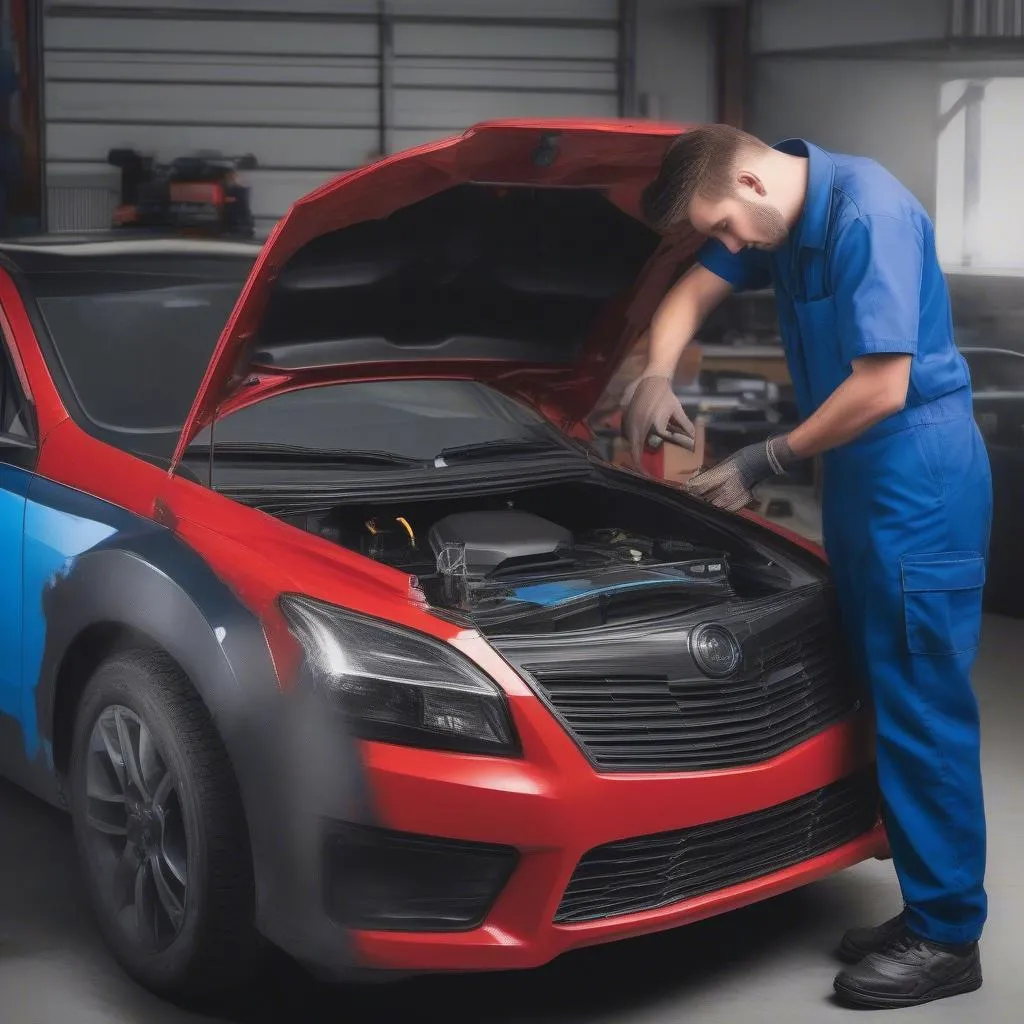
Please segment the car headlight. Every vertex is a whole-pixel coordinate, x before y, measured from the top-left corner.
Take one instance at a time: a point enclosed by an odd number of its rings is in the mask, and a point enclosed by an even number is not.
[[[518,755],[519,745],[503,692],[461,653],[438,640],[302,596],[286,595],[278,600],[291,632],[300,645],[319,686],[328,692],[356,735],[368,739],[411,746],[485,754]]]

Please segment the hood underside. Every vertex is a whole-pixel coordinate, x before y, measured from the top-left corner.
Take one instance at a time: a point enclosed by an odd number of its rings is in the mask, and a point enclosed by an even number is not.
[[[664,239],[643,223],[639,211],[640,193],[656,174],[667,143],[682,127],[656,124],[530,121],[482,124],[462,136],[412,150],[342,176],[296,203],[266,242],[220,338],[174,453],[172,472],[195,436],[216,418],[285,391],[355,379],[472,377],[530,402],[566,425],[586,417],[677,273],[691,259],[698,240],[689,229]]]

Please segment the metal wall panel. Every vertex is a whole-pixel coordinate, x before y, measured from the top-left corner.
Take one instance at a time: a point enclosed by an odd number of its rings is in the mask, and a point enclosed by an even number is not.
[[[66,186],[85,171],[99,172],[111,147],[134,147],[163,159],[200,150],[256,154],[260,169],[247,173],[259,227],[267,230],[294,200],[340,172],[361,165],[378,155],[461,131],[482,119],[523,116],[617,116],[620,102],[618,0],[388,0],[383,6],[374,0],[176,0],[79,0],[75,3],[48,2],[44,26],[47,169],[53,196],[67,206]]]
[[[377,38],[376,26],[371,22],[346,22],[303,20],[284,22],[276,20],[214,20],[211,10],[202,19],[61,16],[59,6],[46,21],[45,49],[77,52],[154,54],[173,53],[292,55],[306,60],[311,56],[372,55],[376,52]]]
[[[182,10],[192,12],[205,9],[244,17],[263,14],[279,15],[285,10],[295,15],[317,14],[322,15],[334,15],[340,12],[374,14],[377,10],[377,0],[120,0],[75,0],[71,3],[50,4],[50,6],[71,7],[85,11],[101,11],[115,9],[123,16],[125,12],[161,10],[176,12]]]
[[[949,0],[796,0],[755,0],[752,10],[750,47],[753,54],[821,49],[828,47],[909,42],[944,38],[947,30]]]
[[[406,15],[465,17],[571,18],[575,19],[598,18],[613,19],[617,13],[617,0],[388,0],[388,6],[395,13]],[[358,14],[376,15],[379,9],[378,0],[126,0],[76,0],[72,6],[83,9],[101,10],[114,7],[142,10],[162,9],[171,11],[208,9],[243,15],[267,13],[287,17],[314,14],[328,16]],[[674,5],[682,6],[703,4],[708,0],[670,0]],[[715,0],[715,2],[734,2],[734,0]]]
[[[53,121],[133,124],[249,126],[272,128],[302,125],[336,129],[377,126],[378,118],[377,89],[365,86],[321,86],[173,81],[134,81],[129,88],[111,81],[66,81],[50,79],[47,86],[47,114]],[[116,103],[112,103],[112,88],[118,88]]]
[[[99,81],[132,87],[136,82],[211,83],[296,86],[301,85],[361,86],[376,89],[379,79],[379,62],[377,56],[349,56],[308,58],[298,64],[294,57],[274,55],[191,54],[149,55],[143,60],[136,54],[103,53],[99,56],[52,50],[47,55],[48,81],[70,83]]]
[[[617,67],[608,60],[580,60],[564,65],[523,60],[509,60],[498,62],[466,58],[403,58],[394,68],[394,84],[399,87],[416,88],[442,87],[480,90],[482,80],[487,91],[530,89],[555,93],[572,92],[614,94],[618,87]]]
[[[444,56],[509,59],[550,60],[600,59],[613,61],[617,59],[618,35],[613,22],[604,28],[575,28],[534,23],[521,26],[506,24],[501,25],[399,22],[395,26],[395,57]]]
[[[313,171],[315,180],[321,182],[329,176],[362,163],[377,145],[378,136],[375,128],[328,131],[320,127],[304,128],[278,126],[271,129],[259,126],[229,127],[196,125],[193,121],[175,125],[89,122],[48,124],[46,134],[48,168],[55,171],[62,162],[104,164],[109,149],[130,145],[144,152],[154,152],[166,158],[195,151],[218,151],[234,155],[256,153],[263,170],[281,169]]]
[[[546,25],[540,17],[534,23],[487,25],[482,18],[471,23],[434,24],[423,21],[395,22],[393,34],[391,122],[389,141],[392,148],[428,141],[433,134],[460,129],[477,121],[510,117],[615,117],[619,112],[619,29],[616,21],[595,16],[608,13],[606,4],[597,4],[590,11],[591,17],[576,24],[566,21]],[[548,5],[550,17],[557,17],[556,5]],[[575,3],[576,12],[582,13],[582,4]]]
[[[546,90],[524,91],[456,91],[421,88],[396,90],[395,111],[396,125],[403,127],[433,126],[443,132],[457,130],[482,120],[521,117],[548,117],[560,114],[588,117],[615,116],[615,94],[581,93],[570,97],[559,95],[559,109],[553,109],[552,94]]]
[[[449,17],[463,19],[485,20],[489,18],[510,18],[540,21],[550,19],[612,21],[618,16],[618,0],[389,0],[390,10],[401,15],[424,15],[430,17]],[[694,0],[680,0],[684,3]]]
[[[950,10],[950,37],[958,39],[1000,39],[1024,37],[1024,0],[949,0]]]

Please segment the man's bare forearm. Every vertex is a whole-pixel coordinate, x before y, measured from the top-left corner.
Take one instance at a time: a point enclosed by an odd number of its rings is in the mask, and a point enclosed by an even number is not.
[[[648,361],[645,373],[672,377],[684,350],[709,314],[733,290],[729,284],[697,263],[686,273],[666,295],[652,318],[649,330],[650,338]]]
[[[853,372],[808,419],[787,436],[787,442],[796,458],[809,458],[852,441],[876,424],[904,407],[909,383],[911,357],[902,355],[882,355],[868,357],[855,363]]]

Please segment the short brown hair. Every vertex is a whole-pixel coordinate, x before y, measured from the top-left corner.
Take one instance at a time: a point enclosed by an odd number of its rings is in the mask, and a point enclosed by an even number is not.
[[[692,200],[698,195],[709,198],[720,198],[730,193],[733,186],[733,171],[740,154],[747,150],[759,150],[769,148],[761,140],[737,128],[723,124],[709,124],[692,129],[674,138],[664,156],[657,178],[644,189],[641,201],[642,214],[648,222],[658,230],[664,230],[686,215]]]

